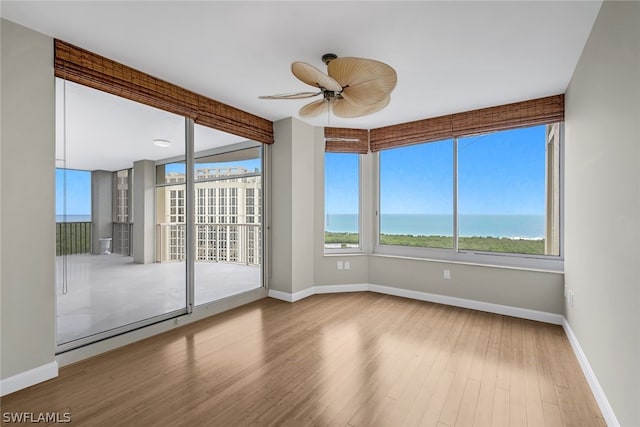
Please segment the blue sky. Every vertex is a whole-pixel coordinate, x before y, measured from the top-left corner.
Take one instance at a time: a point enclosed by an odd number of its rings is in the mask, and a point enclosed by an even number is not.
[[[91,215],[91,174],[87,171],[72,170],[56,169],[56,215]],[[217,163],[198,164],[197,167],[201,168],[208,167],[217,167],[240,166],[252,171],[256,168],[261,168],[261,159],[251,159],[242,161]],[[173,172],[185,172],[184,163],[173,163],[167,165],[166,170]],[[64,199],[65,201],[64,185],[66,181],[66,213]]]
[[[91,215],[91,172],[66,169],[56,169],[56,215]],[[64,184],[66,181],[66,213],[65,211]]]
[[[459,161],[459,210],[461,214],[544,214],[545,204],[545,126],[533,127],[472,137],[460,138],[458,151]],[[452,140],[381,151],[381,213],[434,214],[451,213],[453,192],[452,174],[453,156]],[[326,212],[330,214],[355,214],[358,210],[358,156],[326,153],[325,200]],[[84,171],[66,170],[67,191],[66,214],[71,215],[90,215],[90,173]],[[63,170],[56,169],[56,215],[63,215]],[[251,170],[260,166],[259,158],[240,162],[217,163],[217,166],[239,165]],[[170,171],[184,171],[184,164],[173,164],[166,167]],[[211,164],[203,164],[199,167],[214,166]]]
[[[359,199],[359,154],[325,153],[325,209],[328,214],[354,214],[358,213]]]
[[[543,215],[545,211],[545,126],[533,127],[458,139],[458,201],[460,214],[516,214]],[[453,139],[433,143],[415,145],[381,152],[381,214],[451,214],[453,204]],[[357,214],[357,169],[351,159],[356,156],[327,154],[325,185],[328,190],[325,199],[326,212],[330,214]]]

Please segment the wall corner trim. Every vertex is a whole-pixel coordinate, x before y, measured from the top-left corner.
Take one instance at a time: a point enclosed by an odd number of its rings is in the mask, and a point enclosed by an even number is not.
[[[564,317],[559,314],[544,312],[522,308],[441,295],[373,284],[347,284],[343,285],[336,285],[314,286],[292,294],[280,291],[270,290],[267,296],[289,302],[294,302],[316,294],[355,292],[367,291],[442,304],[515,317],[559,325],[563,324]]]
[[[563,320],[562,325],[565,332],[582,370],[585,376],[598,405],[606,422],[608,427],[620,427],[620,425],[602,387],[600,385],[594,372],[591,367],[589,362],[578,341],[567,319],[563,315]]]
[[[0,380],[0,396],[4,396],[14,392],[20,390],[56,377],[58,376],[58,370],[59,370],[57,361],[48,363],[10,377]]]

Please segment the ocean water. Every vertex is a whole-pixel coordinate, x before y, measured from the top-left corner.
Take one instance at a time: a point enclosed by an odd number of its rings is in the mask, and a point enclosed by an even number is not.
[[[91,222],[91,215],[56,215],[56,222]]]
[[[484,236],[516,238],[539,239],[543,238],[545,234],[545,215],[459,215],[459,233],[460,237]],[[452,236],[453,220],[451,215],[394,214],[382,214],[380,220],[380,229],[382,234],[417,235],[431,235]],[[358,219],[356,214],[331,214],[326,216],[325,227],[326,231],[335,232],[358,232]]]

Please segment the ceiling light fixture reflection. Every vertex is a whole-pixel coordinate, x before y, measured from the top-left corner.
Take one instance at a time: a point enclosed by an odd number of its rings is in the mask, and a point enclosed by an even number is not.
[[[153,142],[154,145],[160,147],[166,148],[171,146],[171,142],[169,140],[159,139],[154,139]]]

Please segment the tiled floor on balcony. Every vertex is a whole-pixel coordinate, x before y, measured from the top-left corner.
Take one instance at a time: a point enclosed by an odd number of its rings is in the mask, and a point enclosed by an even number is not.
[[[57,257],[57,340],[59,344],[183,308],[186,300],[185,280],[186,272],[184,262],[174,262],[147,264],[134,264],[133,258],[119,255],[97,255],[83,254],[66,256],[66,264],[61,257]],[[196,305],[212,301],[260,287],[261,283],[261,269],[257,266],[209,262],[195,262],[195,295]],[[67,278],[67,292],[63,294],[62,279],[64,272]]]

